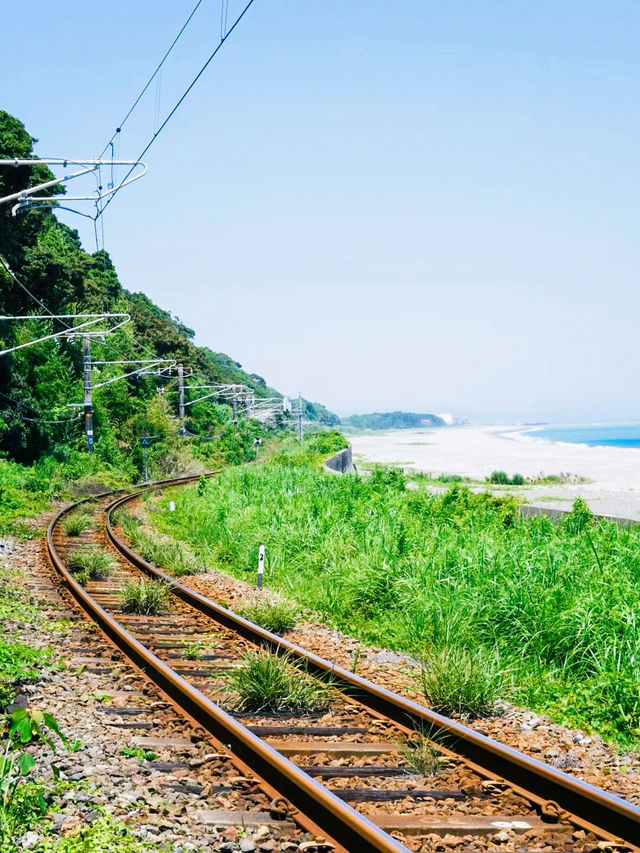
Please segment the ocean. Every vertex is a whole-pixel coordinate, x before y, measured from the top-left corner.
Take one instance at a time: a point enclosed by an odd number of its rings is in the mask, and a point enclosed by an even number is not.
[[[640,424],[588,424],[586,425],[551,425],[530,431],[530,435],[548,440],[582,444],[594,446],[640,447]]]

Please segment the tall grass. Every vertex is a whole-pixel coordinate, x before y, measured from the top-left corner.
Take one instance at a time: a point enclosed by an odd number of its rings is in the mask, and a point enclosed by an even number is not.
[[[202,570],[201,566],[188,549],[163,537],[154,536],[142,529],[140,518],[122,509],[116,515],[114,520],[129,540],[132,548],[146,560],[156,567],[167,571],[176,577],[195,574]]]
[[[441,654],[482,655],[496,673],[509,671],[508,683],[500,675],[493,698],[502,693],[569,724],[593,729],[622,742],[640,739],[640,530],[624,529],[609,521],[596,524],[580,502],[573,513],[558,523],[543,517],[521,519],[514,499],[472,493],[456,484],[443,495],[406,490],[400,472],[375,471],[369,478],[328,476],[302,460],[293,465],[283,461],[227,471],[209,483],[201,498],[194,487],[175,494],[176,511],[154,514],[162,529],[186,541],[202,559],[240,578],[253,581],[259,544],[265,544],[269,560],[264,583],[321,612],[331,624],[361,639],[433,659]]]

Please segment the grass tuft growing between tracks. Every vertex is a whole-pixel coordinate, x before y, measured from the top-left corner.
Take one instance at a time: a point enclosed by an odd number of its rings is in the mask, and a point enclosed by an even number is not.
[[[278,656],[265,651],[248,652],[242,659],[241,665],[228,674],[229,692],[234,706],[243,711],[256,712],[275,712],[308,713],[321,710],[329,705],[329,690],[323,685],[313,681],[292,664],[288,656]]]
[[[273,593],[262,599],[257,598],[247,606],[238,611],[240,615],[269,631],[280,635],[292,630],[296,626],[300,616],[300,607],[295,603]]]
[[[76,549],[70,553],[67,561],[69,569],[82,584],[90,580],[106,580],[116,568],[116,563],[108,553],[97,546],[88,545]]]
[[[445,768],[447,764],[447,759],[438,749],[431,738],[422,734],[416,734],[415,736],[400,745],[400,754],[411,769],[416,773],[424,777],[431,777],[439,775]]]
[[[162,615],[169,612],[169,604],[170,588],[166,583],[146,578],[141,578],[134,581],[127,581],[120,592],[122,612],[143,615]]]
[[[65,518],[63,524],[63,528],[66,536],[77,537],[87,530],[93,528],[93,515],[86,511],[79,511]]]

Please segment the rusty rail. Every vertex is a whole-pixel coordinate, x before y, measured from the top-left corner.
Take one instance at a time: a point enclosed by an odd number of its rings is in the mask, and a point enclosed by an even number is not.
[[[129,561],[146,573],[170,584],[173,594],[202,613],[251,642],[279,654],[287,654],[313,674],[326,678],[365,706],[404,727],[440,732],[458,755],[462,756],[479,772],[488,777],[504,781],[531,802],[537,803],[543,813],[555,813],[607,840],[625,845],[624,849],[640,850],[640,808],[629,802],[496,741],[454,720],[450,719],[336,665],[283,638],[271,633],[194,591],[149,563],[129,548],[116,534],[111,523],[112,512],[139,496],[138,492],[116,499],[106,509],[106,527],[109,540]]]
[[[407,848],[313,779],[263,740],[250,732],[149,650],[94,600],[69,572],[54,546],[53,531],[62,518],[88,499],[84,499],[61,510],[50,523],[47,533],[47,550],[53,565],[77,602],[117,648],[176,704],[216,739],[223,743],[251,769],[259,779],[275,789],[306,818],[299,823],[307,830],[311,827],[317,835],[327,837],[344,853],[409,853]],[[143,491],[157,486],[191,482],[197,477],[148,485]],[[290,816],[296,821],[295,810]]]

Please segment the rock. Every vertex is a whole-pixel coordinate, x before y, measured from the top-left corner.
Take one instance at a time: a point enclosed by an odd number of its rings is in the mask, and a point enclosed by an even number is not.
[[[234,853],[234,851],[238,851],[240,849],[237,843],[233,841],[229,841],[227,842],[223,842],[219,847],[219,853]]]
[[[251,837],[242,837],[239,842],[239,850],[243,853],[253,853],[256,849],[256,845]]]
[[[18,839],[18,843],[22,849],[31,849],[35,847],[40,840],[40,836],[37,832],[29,831],[23,835]]]
[[[505,830],[502,830],[492,836],[492,841],[500,843],[506,843],[510,841],[513,835]]]
[[[101,815],[99,809],[92,808],[85,814],[84,819],[86,823],[90,825],[99,819]]]
[[[62,833],[66,833],[76,829],[81,825],[82,821],[79,815],[75,814],[71,814],[66,817],[60,828]]]

